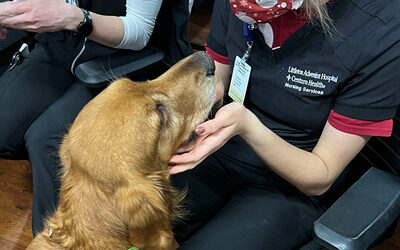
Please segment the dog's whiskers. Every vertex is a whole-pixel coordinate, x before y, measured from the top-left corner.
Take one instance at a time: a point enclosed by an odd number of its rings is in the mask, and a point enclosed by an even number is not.
[[[169,64],[167,61],[163,60],[162,62],[168,66],[170,68],[174,65]]]
[[[117,80],[118,78],[114,73],[112,70],[110,63],[110,60],[108,60],[108,64],[107,68],[102,62],[102,68],[104,73],[106,73],[107,77],[102,77],[104,81],[105,80],[109,84]]]

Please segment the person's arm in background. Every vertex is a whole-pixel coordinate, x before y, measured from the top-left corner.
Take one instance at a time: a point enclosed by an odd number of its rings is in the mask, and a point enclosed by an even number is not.
[[[127,11],[126,17],[108,16],[90,12],[93,20],[93,31],[88,38],[101,44],[111,47],[138,50],[144,47],[147,43],[150,37],[162,0],[149,0],[145,1],[137,0],[126,0]],[[23,1],[11,1],[0,3],[0,26],[9,28],[25,30],[38,33],[49,32],[53,32],[63,30],[75,31],[79,23],[83,21],[84,17],[83,12],[77,7],[63,2],[59,0],[27,0]],[[4,37],[7,32],[0,28],[0,38]]]

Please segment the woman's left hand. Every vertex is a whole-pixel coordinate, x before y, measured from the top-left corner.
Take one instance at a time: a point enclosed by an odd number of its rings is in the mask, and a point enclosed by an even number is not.
[[[52,32],[62,30],[73,30],[83,19],[83,13],[76,7],[58,0],[16,0],[12,1],[8,1],[0,3],[0,26],[16,29],[27,30],[27,31],[40,33],[45,32]]]
[[[171,168],[170,173],[173,174],[179,173],[194,168],[208,156],[220,148],[231,138],[236,135],[243,133],[245,129],[246,120],[246,114],[248,111],[242,104],[234,102],[224,106],[216,113],[215,118],[204,123],[198,126],[195,131],[197,135],[196,139],[178,149],[178,153],[185,152],[185,153],[173,156],[170,160]]]

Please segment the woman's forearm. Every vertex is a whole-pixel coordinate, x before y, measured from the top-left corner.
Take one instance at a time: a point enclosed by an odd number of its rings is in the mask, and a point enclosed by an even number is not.
[[[93,29],[92,33],[88,37],[89,39],[99,43],[103,45],[111,47],[115,47],[119,45],[123,39],[124,33],[124,27],[122,22],[120,18],[115,16],[107,16],[94,13],[90,12],[92,19]],[[84,16],[82,11],[80,8],[70,5],[70,14],[71,20],[67,23],[65,28],[66,30],[75,31],[80,22],[84,21]]]
[[[93,20],[93,31],[88,38],[103,45],[111,47],[117,47],[121,42],[124,36],[124,27],[122,22],[120,18],[115,16],[108,16],[100,15],[95,13],[91,13]]]
[[[261,123],[259,119],[252,113],[246,109],[246,117],[242,118],[246,121],[243,131],[240,135],[253,149],[272,170],[295,186],[301,191],[308,195],[319,195],[325,192],[332,184],[348,164],[367,142],[369,137],[347,134],[336,130],[328,124],[326,126],[317,145],[312,152],[305,151],[290,144],[277,135]]]
[[[328,170],[320,158],[313,154],[304,150],[298,148],[288,143],[281,138],[261,123],[259,119],[254,114],[247,110],[245,118],[242,118],[248,122],[246,122],[244,131],[241,136],[273,171],[291,183],[306,194],[316,194],[325,190],[330,179]]]

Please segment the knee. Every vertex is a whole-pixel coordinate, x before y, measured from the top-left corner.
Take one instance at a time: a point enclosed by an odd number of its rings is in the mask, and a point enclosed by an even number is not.
[[[62,133],[59,133],[57,128],[50,122],[42,120],[38,120],[31,125],[25,134],[24,138],[25,140],[25,146],[31,158],[33,154],[53,153],[57,153],[58,148],[63,136]]]

